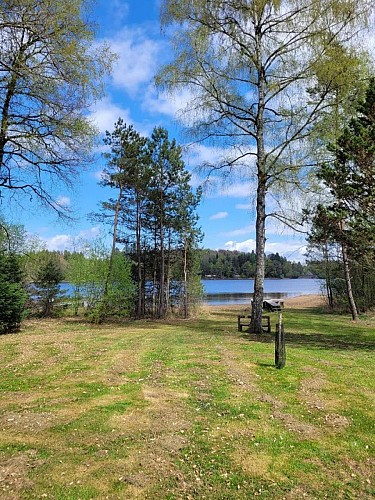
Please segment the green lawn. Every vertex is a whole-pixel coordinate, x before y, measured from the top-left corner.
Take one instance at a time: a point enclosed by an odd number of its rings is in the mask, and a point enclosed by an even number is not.
[[[27,322],[20,333],[0,336],[1,350],[0,399],[0,498],[109,499],[245,499],[259,496],[268,499],[353,499],[374,498],[374,363],[375,317],[363,318],[355,325],[347,317],[323,314],[312,309],[284,311],[287,342],[287,363],[283,370],[275,370],[273,336],[258,338],[236,332],[236,310],[212,309],[211,313],[192,321],[132,322],[122,325],[94,326],[72,319]],[[272,314],[272,326],[274,330],[277,316]]]

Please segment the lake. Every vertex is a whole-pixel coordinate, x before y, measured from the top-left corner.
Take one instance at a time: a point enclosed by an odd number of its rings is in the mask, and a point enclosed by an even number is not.
[[[234,305],[249,304],[252,297],[252,292],[254,284],[254,280],[250,279],[238,279],[234,280],[229,279],[225,280],[201,280],[205,290],[204,303],[208,305]],[[264,283],[265,297],[267,299],[285,298],[302,295],[315,295],[321,293],[322,281],[317,279],[307,279],[300,278],[296,279],[266,279]]]
[[[225,279],[223,280],[202,280],[205,294],[203,302],[207,305],[234,305],[249,304],[253,294],[252,293],[254,282],[252,279]],[[265,279],[265,298],[268,299],[284,298],[302,295],[319,294],[321,291],[322,281],[315,279],[299,279]],[[61,289],[65,292],[67,297],[72,296],[72,286],[68,283],[61,283]]]

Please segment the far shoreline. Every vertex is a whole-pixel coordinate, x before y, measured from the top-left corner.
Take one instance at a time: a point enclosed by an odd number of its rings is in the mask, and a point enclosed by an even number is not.
[[[284,303],[284,310],[292,309],[309,308],[323,307],[326,303],[324,295],[314,294],[304,294],[302,295],[296,296],[283,299]],[[203,307],[208,307],[211,311],[212,309],[223,310],[250,310],[250,303],[246,304],[233,304],[211,305],[207,303],[203,303]]]

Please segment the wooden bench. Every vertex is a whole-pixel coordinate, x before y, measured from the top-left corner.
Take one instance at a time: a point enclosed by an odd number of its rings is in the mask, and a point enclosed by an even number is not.
[[[282,310],[284,306],[284,302],[281,300],[264,300],[263,303],[263,309],[266,311],[273,312]]]
[[[244,315],[239,315],[237,316],[238,326],[238,330],[239,332],[243,332],[243,327],[251,328],[250,327],[251,321],[251,317],[249,314],[248,316]],[[262,328],[264,332],[271,333],[271,327],[270,316],[266,315],[262,315]]]

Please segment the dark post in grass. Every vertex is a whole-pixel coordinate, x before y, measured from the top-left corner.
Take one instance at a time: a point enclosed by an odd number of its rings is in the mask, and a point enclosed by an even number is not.
[[[284,333],[284,325],[282,319],[282,313],[279,314],[278,323],[276,324],[275,343],[275,362],[276,368],[280,369],[285,366],[286,358],[285,342]]]

